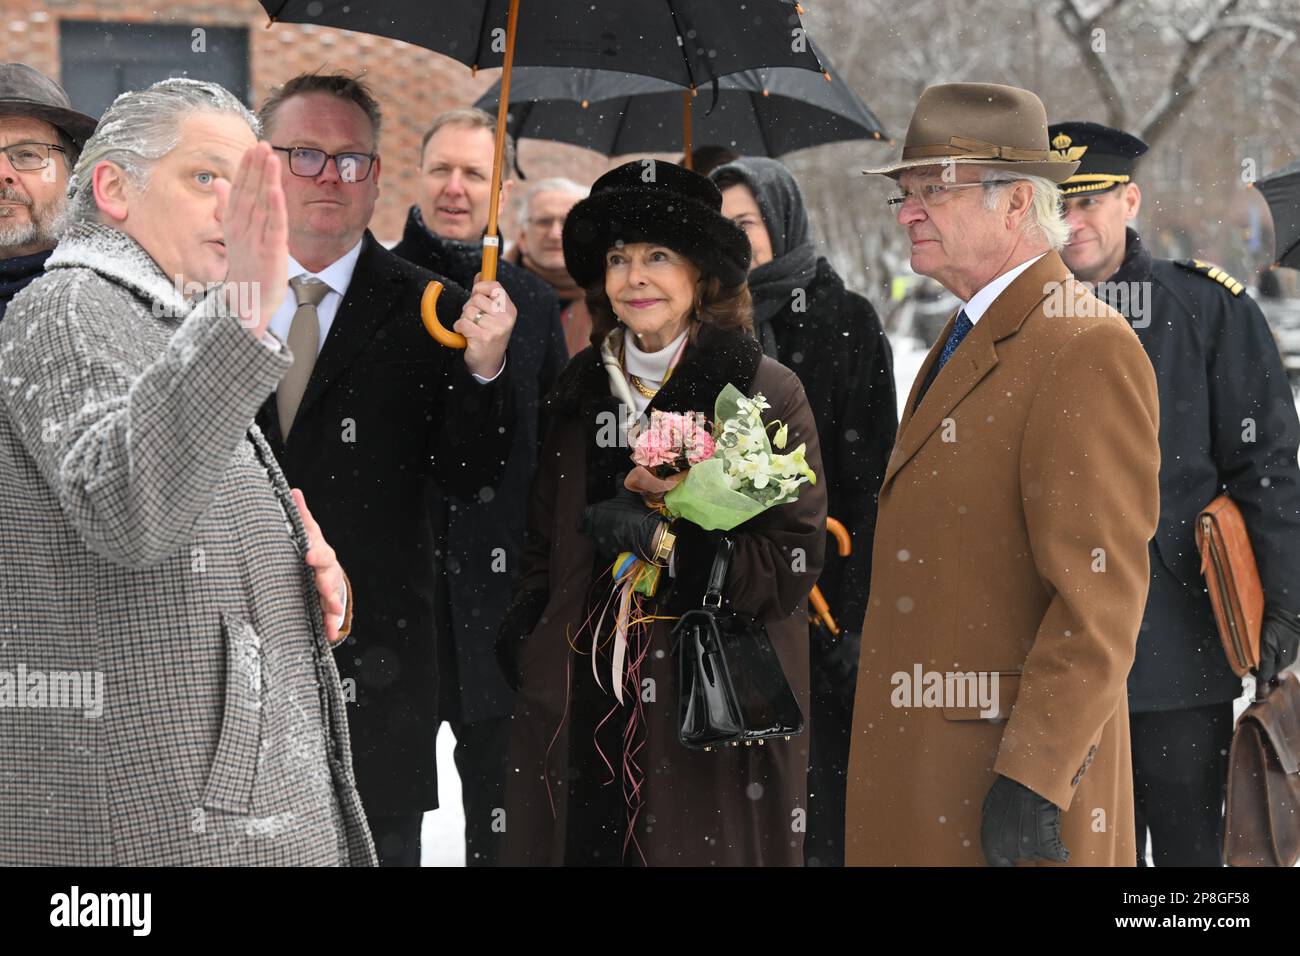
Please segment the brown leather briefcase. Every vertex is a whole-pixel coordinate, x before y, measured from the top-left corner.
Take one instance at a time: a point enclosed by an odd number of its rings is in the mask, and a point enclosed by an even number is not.
[[[1224,860],[1229,866],[1294,867],[1300,858],[1300,683],[1294,674],[1284,672],[1277,686],[1245,710],[1236,725],[1230,751],[1224,835]]]
[[[1227,495],[1220,495],[1197,515],[1196,542],[1201,554],[1201,570],[1206,583],[1221,639],[1229,664],[1236,675],[1242,677],[1259,664],[1261,626],[1264,609],[1264,598],[1256,563],[1244,520],[1238,507]]]

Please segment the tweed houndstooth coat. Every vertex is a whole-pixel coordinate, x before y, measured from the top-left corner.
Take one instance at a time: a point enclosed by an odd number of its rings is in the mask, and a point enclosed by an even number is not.
[[[82,222],[64,236],[42,275],[12,303],[0,333],[0,563],[0,863],[83,865],[373,865],[374,850],[353,778],[342,689],[324,634],[311,571],[303,561],[307,538],[282,474],[252,418],[291,362],[291,355],[258,342],[207,295],[194,309],[137,243],[110,227]],[[102,676],[101,715],[75,701],[50,692],[59,672]]]

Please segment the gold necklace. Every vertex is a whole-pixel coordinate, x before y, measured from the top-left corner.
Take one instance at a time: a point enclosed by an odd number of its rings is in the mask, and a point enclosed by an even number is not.
[[[625,374],[635,389],[644,397],[648,399],[653,399],[657,393],[658,389],[652,389],[645,385],[638,377],[627,370],[625,358],[626,346],[626,337],[628,333],[625,329],[623,338],[620,342],[620,353],[619,360]],[[662,384],[666,382],[672,371],[671,367],[666,374]]]

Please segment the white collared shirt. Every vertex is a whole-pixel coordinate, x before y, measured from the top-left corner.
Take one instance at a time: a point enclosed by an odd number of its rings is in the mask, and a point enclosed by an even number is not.
[[[288,258],[288,278],[292,279],[301,276],[315,278],[325,283],[330,289],[317,306],[319,329],[317,352],[318,358],[325,343],[333,322],[350,285],[360,254],[363,239],[340,258],[317,273],[310,272],[290,254]],[[296,297],[291,288],[270,322],[268,329],[281,343],[287,342],[292,319],[297,307]],[[486,385],[498,377],[505,368],[505,358],[495,376],[488,378],[471,373],[476,381]]]
[[[290,254],[288,258],[288,276],[291,280],[300,276],[306,276],[318,279],[326,284],[330,290],[316,307],[320,328],[317,351],[318,357],[350,283],[360,254],[362,241],[358,243],[340,258],[318,273],[310,272]],[[269,329],[281,342],[287,342],[291,322],[297,307],[296,298],[291,288],[270,322]]]
[[[1046,252],[1017,266],[998,276],[975,293],[962,307],[972,325],[976,324],[997,298],[1016,278],[1046,254]]]

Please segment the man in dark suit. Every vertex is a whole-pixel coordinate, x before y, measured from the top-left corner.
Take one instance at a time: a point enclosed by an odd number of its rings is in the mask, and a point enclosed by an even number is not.
[[[367,229],[378,193],[380,110],[363,83],[345,76],[313,74],[296,77],[272,94],[261,108],[264,134],[279,155],[288,210],[291,295],[270,322],[270,330],[289,346],[295,362],[257,416],[290,482],[302,488],[351,576],[355,593],[354,640],[335,653],[349,706],[356,778],[382,865],[419,865],[421,815],[437,806],[435,747],[438,691],[435,596],[439,552],[430,510],[435,482],[443,493],[471,497],[491,494],[511,445],[514,392],[503,366],[516,310],[497,283],[479,283],[470,296],[449,284],[438,301],[439,318],[469,340],[464,353],[441,347],[426,333],[420,319],[420,297],[433,275],[384,250]]]
[[[504,830],[502,815],[508,722],[515,702],[497,663],[494,649],[497,627],[509,604],[524,533],[528,498],[539,445],[538,406],[568,360],[556,293],[543,280],[503,260],[498,266],[498,279],[519,311],[509,344],[516,410],[515,441],[497,494],[466,501],[443,497],[434,512],[438,538],[446,543],[439,616],[439,719],[449,721],[456,739],[455,759],[461,780],[466,824],[466,858],[468,865],[492,865]],[[410,210],[403,237],[393,251],[416,264],[468,287],[479,270],[488,212],[496,120],[479,109],[460,109],[439,115],[423,138],[419,203]],[[513,144],[508,141],[505,169],[513,168]],[[513,183],[503,183],[502,202]]]
[[[1202,261],[1155,259],[1128,223],[1138,215],[1142,195],[1131,174],[1147,145],[1128,133],[1089,122],[1066,122],[1050,127],[1051,144],[1060,157],[1078,158],[1081,166],[1060,188],[1071,237],[1061,256],[1078,278],[1095,284],[1095,294],[1127,315],[1155,370],[1160,402],[1160,518],[1150,546],[1151,584],[1128,687],[1130,712],[1138,863],[1143,864],[1148,830],[1156,865],[1221,866],[1223,795],[1233,723],[1233,701],[1242,694],[1242,683],[1227,663],[1202,577],[1195,537],[1196,515],[1225,490],[1242,511],[1256,556],[1266,604],[1257,681],[1265,683],[1295,660],[1300,640],[1300,475],[1297,463],[1300,427],[1282,363],[1263,314],[1238,281]]]

